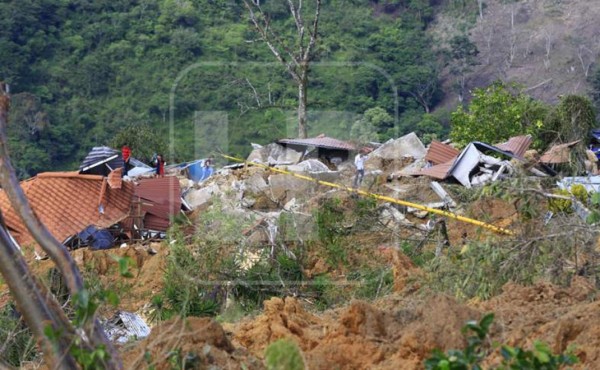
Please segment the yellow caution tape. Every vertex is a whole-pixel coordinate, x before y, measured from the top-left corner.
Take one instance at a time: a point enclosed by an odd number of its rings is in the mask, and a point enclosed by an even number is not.
[[[292,176],[301,179],[323,185],[370,197],[376,199],[409,207],[425,211],[459,221],[472,224],[494,231],[494,232],[509,235],[515,235],[515,233],[510,230],[481,221],[462,216],[451,212],[428,207],[426,206],[381,195],[325,181],[320,180],[307,176],[294,173],[284,170],[268,166],[260,163],[248,162],[242,159],[223,154],[219,154],[223,157],[230,160],[262,168],[275,172]]]

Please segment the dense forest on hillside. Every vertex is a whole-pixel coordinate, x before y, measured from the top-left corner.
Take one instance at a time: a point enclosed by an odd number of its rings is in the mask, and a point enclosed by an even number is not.
[[[116,145],[115,136],[126,127],[142,135],[149,128],[166,143],[174,143],[171,161],[184,161],[207,155],[216,149],[239,155],[247,155],[251,141],[263,144],[278,138],[296,136],[295,117],[298,95],[296,85],[256,32],[242,1],[224,0],[13,0],[0,3],[0,76],[11,85],[13,100],[10,131],[12,155],[23,178],[49,169],[73,169],[94,145]],[[324,2],[321,11],[316,51],[310,68],[308,96],[309,136],[324,133],[342,138],[385,139],[414,131],[428,138],[447,135],[450,115],[446,109],[435,109],[443,98],[442,75],[450,76],[452,90],[444,93],[462,95],[466,87],[460,82],[476,63],[477,49],[470,40],[466,29],[440,43],[435,41],[428,29],[439,12],[475,22],[478,12],[476,2],[419,0],[332,0]],[[258,1],[274,33],[293,47],[295,26],[285,1]],[[165,144],[148,144],[137,156],[147,160],[153,151],[167,151]],[[305,1],[303,12],[307,22],[312,22],[314,1]]]
[[[222,0],[134,0],[102,1],[74,0],[4,1],[0,6],[2,25],[0,31],[0,74],[11,86],[13,104],[11,133],[13,157],[24,177],[49,169],[73,168],[92,146],[110,144],[119,130],[130,125],[148,125],[165,139],[169,137],[170,119],[170,92],[174,91],[174,124],[175,160],[187,160],[206,154],[207,144],[238,154],[244,154],[250,142],[265,143],[277,138],[295,135],[294,114],[298,90],[255,31],[241,2]],[[365,111],[373,110],[368,117],[375,124],[383,139],[400,133],[392,130],[400,122],[399,132],[410,130],[441,97],[438,78],[441,65],[440,53],[435,53],[426,29],[433,16],[433,9],[428,0],[377,2],[357,0],[326,1],[321,10],[317,48],[310,76],[309,95],[310,134],[326,133],[344,137]],[[285,1],[263,1],[261,6],[282,38],[291,37],[292,21]],[[312,17],[311,2],[306,2],[306,18]],[[433,119],[426,119],[424,125],[431,129]],[[395,101],[393,87],[397,88],[399,98]],[[434,131],[443,129],[434,123]],[[206,127],[219,132],[207,132]]]

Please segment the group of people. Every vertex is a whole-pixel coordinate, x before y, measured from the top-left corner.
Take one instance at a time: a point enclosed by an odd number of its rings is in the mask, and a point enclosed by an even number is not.
[[[152,159],[152,163],[155,167],[155,174],[160,177],[164,177],[165,171],[164,167],[165,165],[164,157],[160,154],[155,153]],[[124,175],[128,173],[133,167],[130,163],[131,155],[131,148],[127,145],[122,146],[122,156],[124,163]]]
[[[165,171],[165,163],[163,155],[155,153],[152,159],[152,163],[155,168],[155,174],[160,177],[164,177]],[[131,154],[131,148],[127,145],[122,146],[122,157],[124,161],[124,176],[127,172],[134,167],[130,164]],[[212,157],[207,158],[209,159],[204,160],[203,166],[208,173],[212,174],[212,169],[213,161]]]

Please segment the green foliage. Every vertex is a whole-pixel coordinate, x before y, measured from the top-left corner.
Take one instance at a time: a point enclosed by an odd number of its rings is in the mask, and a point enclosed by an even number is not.
[[[550,113],[545,121],[544,128],[540,134],[544,144],[548,146],[556,142],[565,143],[582,139],[584,140],[582,147],[589,142],[589,132],[596,126],[596,114],[591,101],[586,97],[575,95],[569,95],[561,98],[560,102]]]
[[[600,193],[596,192],[595,192],[593,193],[592,193],[590,198],[590,202],[593,207],[591,214],[588,216],[587,223],[592,224],[594,224],[600,222]]]
[[[470,331],[475,335],[467,336],[467,347],[463,350],[450,350],[445,353],[436,348],[431,355],[424,363],[427,370],[482,370],[481,362],[491,353],[491,348],[488,333],[494,318],[494,313],[488,313],[479,322],[469,321],[462,329],[463,335]],[[566,365],[572,365],[578,363],[578,358],[568,352],[561,354],[555,355],[547,344],[535,340],[533,350],[524,350],[518,347],[513,347],[501,344],[500,353],[503,359],[500,365],[492,368],[500,370],[519,369],[544,370],[555,370],[562,369]]]
[[[270,344],[265,351],[265,363],[268,370],[303,370],[305,367],[303,358],[300,350],[294,342],[284,339],[280,339]]]
[[[472,141],[480,141],[493,144],[504,141],[512,136],[531,134],[534,138],[543,125],[542,120],[545,115],[546,109],[545,105],[520,92],[515,91],[516,86],[512,85],[508,86],[500,82],[497,82],[484,89],[475,89],[467,112],[461,106],[452,114],[450,138],[459,146],[464,146]]]
[[[342,224],[345,218],[340,199],[335,198],[325,200],[315,212],[315,217],[319,242],[323,244],[326,254],[328,263],[334,267],[347,262],[346,257],[346,252],[343,243],[343,237],[346,233]]]
[[[453,294],[462,299],[469,299],[475,297],[482,299],[488,299],[500,293],[504,285],[509,282],[513,282],[517,284],[528,285],[539,279],[544,279],[563,286],[568,284],[571,280],[573,272],[566,268],[565,261],[575,258],[583,250],[589,250],[591,244],[586,242],[592,235],[584,232],[578,235],[564,234],[547,238],[529,240],[525,242],[519,241],[494,240],[478,241],[466,241],[463,246],[455,246],[449,249],[447,254],[430,260],[425,265],[425,270],[429,272],[424,283],[434,290]],[[557,218],[557,225],[552,227],[562,228],[561,218]],[[539,233],[539,230],[532,230],[533,233]]]
[[[363,299],[372,299],[383,296],[392,292],[394,280],[392,270],[387,268],[367,268],[349,274],[348,279],[350,281],[359,281],[359,286],[355,293],[355,297]]]
[[[74,169],[92,146],[129,143],[135,156],[143,159],[153,152],[165,150],[158,138],[167,139],[172,122],[175,160],[187,160],[206,155],[205,148],[221,149],[240,156],[248,154],[250,142],[266,143],[289,135],[294,120],[287,120],[296,108],[297,88],[265,44],[245,42],[256,37],[242,2],[204,0],[190,1],[162,0],[103,2],[47,0],[9,0],[0,6],[0,73],[9,84],[16,99],[9,129],[11,150],[21,178],[31,176],[41,171],[55,169]],[[398,112],[400,117],[409,110],[432,110],[441,99],[439,77],[441,62],[426,28],[433,17],[433,7],[426,0],[413,0],[383,6],[382,15],[375,15],[372,9],[380,7],[370,2],[331,2],[323,5],[315,61],[342,62],[340,67],[314,66],[311,70],[308,93],[309,110],[349,112],[357,115],[377,106],[390,114],[397,108],[393,87],[399,87]],[[260,5],[269,16],[269,25],[285,42],[294,40],[295,31],[285,3],[270,1]],[[214,111],[227,119],[214,126],[201,124],[201,115]],[[326,130],[326,125],[315,121],[310,135],[317,135]],[[306,21],[310,23],[313,3],[303,5]],[[184,72],[188,66],[214,60],[216,65],[199,65]],[[170,118],[172,90],[173,94],[173,123]],[[398,134],[409,132],[412,127],[402,127]],[[386,128],[379,135],[390,136]]]
[[[147,124],[129,124],[124,127],[116,134],[111,143],[112,147],[119,149],[125,145],[129,146],[132,152],[132,156],[147,163],[150,163],[154,153],[161,153],[165,155],[167,148],[166,142],[163,135],[162,137],[156,130],[154,130]]]
[[[530,369],[545,369],[543,370],[561,369],[568,365],[573,365],[579,362],[578,358],[569,352],[557,355],[554,355],[550,347],[546,343],[535,340],[533,350],[524,350],[520,348],[503,345],[500,350],[503,360],[499,369],[505,370]]]
[[[426,113],[422,115],[422,116],[420,121],[416,124],[415,129],[415,133],[420,137],[422,142],[426,145],[430,143],[434,140],[444,140],[447,136],[449,132],[447,128],[442,123],[440,118],[433,114]]]
[[[208,271],[202,270],[199,264],[199,257],[195,256],[188,247],[178,242],[172,245],[164,277],[164,287],[161,295],[155,296],[152,300],[153,308],[157,311],[153,317],[158,320],[167,319],[177,314],[183,317],[192,316],[213,316],[217,314],[219,309],[219,304],[216,300],[218,289],[209,285],[201,284],[209,278]],[[215,289],[212,293],[210,289]]]
[[[0,313],[0,340],[3,344],[0,356],[8,363],[16,367],[20,367],[23,362],[35,359],[37,355],[36,341],[31,332],[24,323],[17,312],[13,303],[9,303],[4,306]]]
[[[572,201],[569,199],[553,198],[548,199],[548,206],[550,211],[556,213],[573,213],[572,205]],[[555,194],[561,196],[572,197],[571,193],[565,189],[557,189],[552,192]]]
[[[425,369],[430,370],[481,370],[480,362],[489,354],[489,343],[487,343],[487,335],[495,315],[491,313],[484,316],[479,322],[473,321],[468,322],[461,330],[463,334],[471,331],[474,335],[467,336],[467,347],[463,350],[449,350],[447,355],[438,349],[433,350],[431,357],[425,360]]]
[[[427,270],[431,272],[430,283],[433,288],[440,291],[451,292],[461,298],[467,298],[478,297],[484,299],[488,299],[499,293],[503,285],[512,279],[522,281],[532,276],[531,272],[520,275],[520,271],[512,269],[508,272],[507,265],[503,265],[509,256],[509,251],[497,244],[488,242],[480,243],[472,242],[465,245],[460,252],[453,251],[447,256],[431,260],[425,265]]]

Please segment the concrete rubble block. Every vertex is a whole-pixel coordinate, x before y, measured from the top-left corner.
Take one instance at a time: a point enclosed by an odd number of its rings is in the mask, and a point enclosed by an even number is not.
[[[315,183],[288,175],[280,174],[273,174],[269,176],[268,181],[272,198],[282,202],[287,202],[294,198],[313,191],[317,184]]]
[[[364,166],[368,170],[380,169],[388,173],[394,173],[398,172],[417,161],[421,160],[426,155],[426,151],[425,147],[415,133],[411,133],[397,139],[391,139],[369,154]]]
[[[213,196],[217,196],[221,194],[219,187],[215,183],[206,187],[199,189],[191,189],[186,195],[184,199],[189,204],[192,209],[196,209],[205,207],[210,205]]]
[[[247,208],[251,208],[256,204],[257,200],[254,198],[250,196],[245,196],[241,201],[241,206]]]
[[[415,159],[419,159],[424,158],[427,152],[425,147],[416,134],[413,132],[396,139],[391,139],[372,152],[368,157],[376,157],[386,159],[399,159],[403,157],[411,157]]]
[[[341,177],[341,173],[337,171],[329,171],[325,172],[321,172],[309,174],[312,175],[310,176],[318,180],[323,181],[336,183],[339,182],[339,181]]]
[[[269,187],[262,175],[262,172],[257,172],[252,174],[249,178],[245,180],[245,190],[251,193],[256,194],[260,193],[264,191]]]
[[[297,164],[293,165],[287,167],[288,171],[295,172],[309,172],[307,173],[329,172],[329,168],[325,164],[318,160],[314,159],[308,159]]]
[[[384,225],[389,228],[393,229],[400,225],[404,225],[409,226],[413,224],[410,221],[406,219],[405,215],[401,212],[395,207],[389,204],[384,204],[381,208],[379,215],[379,221]]]
[[[299,162],[303,153],[297,151],[293,149],[274,143],[272,143],[260,148],[254,149],[247,158],[247,162],[253,162],[267,164],[294,164]]]

